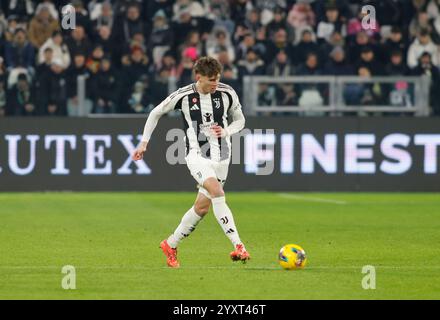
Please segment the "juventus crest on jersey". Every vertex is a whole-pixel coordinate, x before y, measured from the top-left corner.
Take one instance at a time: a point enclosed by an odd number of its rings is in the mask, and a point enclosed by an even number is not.
[[[153,110],[159,116],[176,109],[181,110],[184,122],[186,149],[187,153],[191,150],[196,150],[200,152],[203,157],[217,161],[228,160],[230,157],[230,150],[231,148],[230,135],[242,129],[244,125],[244,117],[242,113],[241,106],[237,95],[233,88],[220,82],[215,93],[204,94],[197,92],[195,83],[181,88],[169,96]],[[228,134],[222,138],[213,137],[209,129],[214,125],[222,126]],[[148,141],[152,131],[146,128],[143,140]],[[231,115],[233,120],[240,119],[239,123],[232,123],[229,129],[228,121]]]

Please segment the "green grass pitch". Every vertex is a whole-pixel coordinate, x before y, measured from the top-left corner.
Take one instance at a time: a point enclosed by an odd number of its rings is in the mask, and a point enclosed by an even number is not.
[[[250,193],[229,193],[226,198],[232,210],[241,236],[253,258],[246,265],[231,262],[228,257],[232,247],[211,212],[199,225],[196,231],[179,246],[180,270],[168,269],[158,244],[172,232],[194,200],[195,193],[2,193],[0,198],[0,299],[440,299],[440,194],[386,194]],[[282,245],[290,243],[300,244],[307,251],[309,261],[306,269],[298,271],[284,271],[277,264],[277,254]],[[66,265],[73,265],[76,271],[76,290],[65,290],[60,286],[64,275],[60,270]],[[361,285],[364,275],[361,268],[366,265],[373,265],[376,271],[376,289],[364,290]]]

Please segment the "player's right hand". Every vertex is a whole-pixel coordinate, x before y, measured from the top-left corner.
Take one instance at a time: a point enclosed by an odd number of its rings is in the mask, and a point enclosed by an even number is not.
[[[142,142],[133,153],[132,158],[135,161],[141,160],[143,158],[143,154],[144,154],[147,148],[147,144]]]

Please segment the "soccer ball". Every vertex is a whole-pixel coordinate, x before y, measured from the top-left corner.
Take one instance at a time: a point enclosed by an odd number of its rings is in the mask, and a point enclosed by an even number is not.
[[[287,270],[299,269],[303,269],[306,265],[307,259],[304,249],[297,245],[293,244],[289,244],[282,247],[279,253],[279,263],[281,267]]]

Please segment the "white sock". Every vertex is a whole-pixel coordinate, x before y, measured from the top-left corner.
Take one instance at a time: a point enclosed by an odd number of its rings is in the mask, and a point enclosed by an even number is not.
[[[226,235],[230,240],[234,246],[234,247],[239,244],[242,244],[236,227],[232,213],[225,201],[225,197],[218,197],[216,198],[212,198],[212,203],[214,215],[221,226]]]
[[[190,208],[183,217],[180,224],[176,229],[174,233],[168,238],[167,242],[172,248],[176,248],[181,241],[192,233],[197,225],[203,218],[195,212],[194,207]]]

